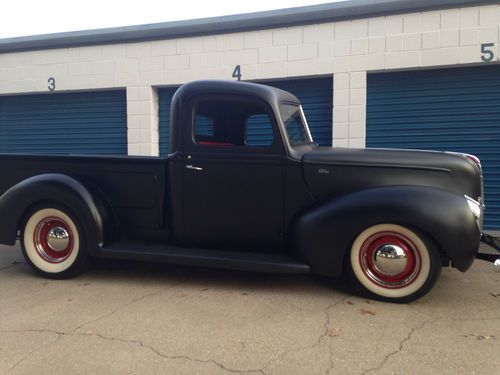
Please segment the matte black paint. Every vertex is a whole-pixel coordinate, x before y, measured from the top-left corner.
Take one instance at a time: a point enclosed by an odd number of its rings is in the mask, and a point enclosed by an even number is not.
[[[382,223],[400,224],[424,233],[435,242],[445,260],[449,259],[456,268],[465,272],[476,256],[481,234],[463,194],[477,200],[482,194],[481,172],[473,162],[461,154],[386,149],[350,150],[318,147],[312,144],[292,147],[280,118],[279,107],[282,102],[299,103],[296,97],[284,91],[260,85],[227,81],[200,81],[183,85],[173,97],[171,116],[171,152],[167,158],[135,157],[0,155],[0,243],[13,244],[23,215],[30,206],[48,200],[67,206],[82,221],[93,255],[203,265],[250,270],[290,272],[309,272],[326,275],[341,275],[345,257],[355,237],[367,227]],[[272,124],[276,140],[273,147],[263,148],[204,146],[195,143],[192,134],[194,109],[199,99],[207,97],[234,98],[265,106],[274,120]],[[188,164],[204,168],[200,171],[185,169]]]

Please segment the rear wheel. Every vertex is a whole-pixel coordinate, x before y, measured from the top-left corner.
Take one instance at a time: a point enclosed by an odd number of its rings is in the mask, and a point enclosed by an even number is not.
[[[350,259],[352,273],[359,286],[374,297],[380,299],[396,302],[408,302],[419,298],[428,292],[434,285],[441,271],[441,265],[440,256],[429,239],[408,228],[393,224],[380,224],[368,228],[358,235],[351,248]]]
[[[35,208],[27,214],[20,236],[22,250],[25,258],[32,268],[45,277],[59,279],[73,277],[82,271],[86,263],[87,255],[82,227],[76,217],[66,208],[54,205]]]

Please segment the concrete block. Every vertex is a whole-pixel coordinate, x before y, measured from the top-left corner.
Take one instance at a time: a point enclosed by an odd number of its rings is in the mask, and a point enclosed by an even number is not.
[[[348,90],[350,86],[350,74],[348,73],[339,73],[334,75],[334,91],[336,92],[339,90]]]
[[[140,87],[127,87],[126,90],[126,98],[127,102],[135,101],[140,100]]]
[[[176,40],[162,40],[160,41],[155,41],[151,42],[152,50],[152,56],[161,56],[174,55],[177,53]]]
[[[460,15],[459,20],[460,28],[473,28],[478,26],[479,24],[479,9],[476,7],[463,7],[465,8],[460,8]]]
[[[414,14],[404,15],[404,33],[417,33],[422,31],[422,14],[420,13],[412,13]]]
[[[79,57],[80,61],[92,61],[99,60],[103,58],[103,47],[101,46],[92,46],[88,47],[80,47],[79,50]]]
[[[459,63],[460,49],[457,47],[453,47],[451,48],[445,48],[429,50],[425,50],[421,51],[421,65],[424,66],[454,65]]]
[[[479,29],[479,43],[495,43],[499,41],[498,36],[499,38],[499,28],[497,27],[485,27]]]
[[[198,54],[190,55],[190,66],[192,69],[205,68],[211,68],[220,67],[222,64],[222,53],[218,52],[212,52],[210,53]]]
[[[351,41],[351,54],[354,55],[363,55],[368,53],[368,39],[364,38],[366,39],[356,39]]]
[[[460,24],[460,14],[459,9],[447,9],[449,10],[445,10],[441,11],[441,29],[458,29]]]
[[[352,72],[354,73],[350,73],[350,88],[353,89],[366,88],[367,86],[367,72]]]
[[[460,44],[461,46],[474,45],[479,43],[479,30],[477,29],[464,29],[460,30]]]
[[[29,53],[24,53],[20,52],[22,53],[12,53],[0,54],[0,67],[8,67],[25,65],[27,61],[34,61],[30,59]]]
[[[441,22],[441,14],[438,10],[433,12],[426,12],[422,13],[422,31],[436,31],[440,30]]]
[[[346,126],[349,121],[349,107],[347,106],[337,106],[334,111],[333,114],[333,118],[334,124],[346,123]],[[339,137],[341,138],[347,138],[348,134],[344,135]]]
[[[276,78],[283,78],[287,76],[287,64],[280,62],[273,63],[264,63],[257,65],[257,79]]]
[[[334,56],[346,56],[350,55],[350,40],[345,39],[347,40],[341,40],[335,41],[334,48]]]
[[[403,35],[391,35],[386,37],[386,52],[398,52],[403,50]]]
[[[176,53],[179,55],[185,54],[189,54],[190,48],[189,43],[189,39],[187,38],[183,38],[179,39],[176,39]]]
[[[115,71],[115,62],[110,60],[105,60],[107,61],[95,61],[91,62],[91,73],[94,74],[98,75],[107,74],[113,74]]]
[[[334,95],[334,107],[336,108],[340,106],[349,106],[350,93],[349,89],[344,90],[340,89],[342,90],[335,90]]]
[[[126,57],[126,45],[124,44],[118,44],[114,45],[109,45],[103,46],[103,59],[106,60],[112,60],[121,59]]]
[[[366,118],[366,106],[349,106],[349,124],[357,124],[358,128],[362,126],[362,132],[359,132],[359,129],[355,129],[357,126],[351,127],[355,130],[350,132],[353,137],[365,137],[365,128],[364,126]]]
[[[245,65],[241,65],[241,69],[242,79],[245,80],[253,80],[257,79],[257,64],[243,64]],[[232,66],[227,69],[224,72],[224,77],[231,77],[233,71],[233,67]]]
[[[279,29],[273,31],[273,45],[278,46],[282,46],[302,43],[303,41],[302,27],[293,27],[291,28]]]
[[[387,35],[396,34],[402,34],[403,32],[403,16],[401,15],[394,15],[392,16],[387,16],[385,21],[386,27],[385,32]]]
[[[349,148],[365,148],[365,139],[364,137],[362,138],[350,138],[349,141]]]
[[[244,34],[244,48],[250,49],[262,47],[267,47],[272,46],[273,42],[273,35],[272,31],[268,30],[262,30],[258,31],[248,32]]]
[[[354,121],[351,117],[349,125],[349,135],[350,139],[363,139],[366,135],[366,127],[364,121]],[[361,106],[359,107],[352,107],[350,110],[350,116],[353,116],[357,118],[362,118],[366,111],[366,107]]]
[[[139,69],[141,72],[154,71],[159,71],[164,69],[164,60],[163,56],[152,56],[150,57],[146,57],[140,58],[139,63]]]
[[[362,105],[366,105],[366,88],[354,89],[351,88],[349,94],[349,105],[351,106]]]
[[[124,59],[119,59],[115,61],[115,69],[117,73],[129,73],[138,72],[139,70],[139,59],[137,58],[128,58]]]
[[[369,49],[369,53],[372,54],[376,54],[385,53],[386,47],[386,38],[384,37],[372,37],[368,39]]]
[[[244,49],[246,50],[232,51],[228,51],[223,53],[223,65],[226,66],[235,67],[236,65],[240,65],[257,64],[259,59],[259,53],[258,49]]]
[[[368,54],[370,55],[350,56],[350,69],[352,72],[359,71],[382,70],[385,68],[385,54]]]
[[[417,33],[413,34],[405,34],[403,37],[403,48],[405,51],[409,51],[420,50],[422,47],[422,34],[420,33]]]
[[[79,48],[74,47],[76,48],[69,48],[59,49],[54,51],[52,50],[48,50],[42,51],[40,52],[44,52],[47,54],[52,55],[56,54],[55,55],[57,59],[56,63],[61,63],[78,62],[80,57],[80,53]]]
[[[323,63],[328,60],[312,61],[310,66],[314,66],[318,70],[318,74],[334,73],[345,72],[349,71],[349,67],[350,57],[346,56],[347,57],[337,57],[332,59],[329,66]],[[327,68],[330,67],[330,69]]]
[[[91,88],[95,89],[96,88],[111,88],[115,87],[114,75],[112,74],[100,74],[98,75],[94,74],[90,76],[90,82]]]
[[[216,37],[214,36],[204,36],[206,37],[202,37],[202,48],[203,52],[214,52],[217,50]]]
[[[351,38],[352,28],[351,21],[341,21],[343,22],[339,22],[335,23],[335,31],[334,29],[335,36],[335,40],[344,40],[349,39]]]
[[[318,56],[318,47],[317,43],[311,43],[307,44],[302,44],[292,45],[288,46],[288,61],[303,60],[307,60],[316,59]]]
[[[142,42],[140,43],[134,43],[128,44],[126,45],[127,55],[128,58],[132,58],[147,57],[152,55],[152,49],[151,42]]]
[[[387,53],[385,57],[385,69],[398,69],[414,67],[418,67],[420,64],[420,51],[407,51],[404,52]]]
[[[189,69],[190,59],[188,55],[173,55],[171,56],[165,56],[164,59],[164,66],[166,70]]]
[[[127,115],[127,125],[128,129],[140,129],[141,127],[141,120],[139,115]],[[127,102],[127,106],[129,105]]]
[[[128,129],[127,134],[128,142],[131,143],[140,143],[141,141],[141,134],[142,130],[140,129]]]
[[[138,156],[142,155],[141,150],[140,143],[131,143],[129,140],[128,145],[128,155],[131,156]]]
[[[460,33],[458,29],[456,30],[443,30],[442,29],[440,38],[441,42],[441,47],[454,47],[459,45],[460,39]]]
[[[153,90],[151,86],[142,86],[144,87],[139,87],[139,100],[144,101],[152,102],[153,100]]]
[[[479,8],[479,25],[482,26],[498,26],[500,19],[500,7],[497,5],[491,5],[489,6],[483,6]]]
[[[460,47],[460,52],[459,63],[463,64],[472,63],[478,63],[482,62],[481,57],[480,50],[478,46],[474,45],[470,45],[468,46],[464,46]]]
[[[341,123],[334,122],[333,131],[333,139],[337,141],[341,139],[348,139],[349,137],[349,123],[345,122],[341,122]]]
[[[259,49],[259,62],[262,63],[278,62],[287,60],[287,46],[281,46],[279,47],[265,47]]]
[[[115,86],[118,87],[135,86],[141,84],[141,82],[140,77],[138,72],[116,72],[114,76],[115,78]]]
[[[139,115],[141,114],[140,109],[140,105],[141,101],[137,100],[132,100],[134,101],[127,101],[127,115],[130,116],[135,115]]]
[[[43,79],[45,88],[46,88],[47,84],[46,84],[49,77],[53,77],[57,78],[66,77],[68,74],[68,64],[52,64],[48,65],[41,65],[37,66],[31,78],[38,78]],[[8,80],[9,78],[7,75],[6,79]],[[24,64],[19,66],[23,67]]]
[[[353,39],[358,39],[367,38],[368,36],[368,20],[366,19],[361,19],[359,20],[353,20],[351,23],[351,34],[350,38]]]
[[[384,36],[386,33],[386,18],[384,17],[378,17],[374,18],[370,18],[368,22],[369,22],[368,27],[368,33],[370,37],[380,36]]]
[[[334,147],[344,148],[348,148],[349,146],[349,141],[347,138],[343,139],[336,138],[335,135],[335,126],[333,131],[334,135],[333,144]]]
[[[73,76],[90,75],[91,73],[91,63],[89,62],[80,62],[78,63],[69,63],[68,66],[68,75]]]
[[[188,39],[189,51],[190,54],[195,54],[202,53],[203,51],[203,38],[201,37],[194,37]]]
[[[312,25],[308,25],[303,27],[303,39],[304,43],[319,42],[326,42],[334,40],[335,32],[335,27],[333,23],[324,23],[326,24]]]
[[[320,59],[326,59],[331,58],[334,56],[334,52],[335,46],[334,42],[319,42],[318,47],[318,55]]]
[[[245,48],[244,43],[244,33],[232,33],[234,34],[229,34],[229,49],[232,50],[240,50]]]
[[[433,31],[429,32],[424,32],[422,35],[422,48],[425,49],[439,48],[441,43],[440,39],[441,33],[438,31]]]

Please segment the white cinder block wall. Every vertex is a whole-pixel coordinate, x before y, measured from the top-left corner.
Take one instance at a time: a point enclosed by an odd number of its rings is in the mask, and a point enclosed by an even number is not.
[[[0,94],[11,94],[48,92],[48,77],[54,77],[57,91],[122,88],[127,89],[128,149],[130,155],[158,155],[158,102],[157,87],[181,84],[196,79],[230,79],[235,66],[241,65],[242,80],[253,80],[328,75],[334,75],[334,92],[333,145],[349,147],[364,147],[366,130],[366,109],[367,75],[373,72],[461,65],[466,64],[482,64],[480,49],[481,43],[494,43],[493,51],[497,61],[500,29],[500,5],[490,5],[371,18],[286,28],[136,43],[130,43],[0,54]]]

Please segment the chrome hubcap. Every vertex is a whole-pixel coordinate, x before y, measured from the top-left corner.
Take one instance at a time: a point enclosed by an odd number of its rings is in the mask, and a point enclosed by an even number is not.
[[[63,251],[68,248],[69,240],[69,235],[67,231],[63,227],[59,226],[53,226],[48,232],[46,240],[49,248],[53,250],[58,252]]]
[[[406,253],[403,248],[393,244],[385,244],[377,249],[374,254],[373,263],[377,270],[383,274],[390,276],[395,276],[401,274],[406,268],[408,264],[408,257]]]

